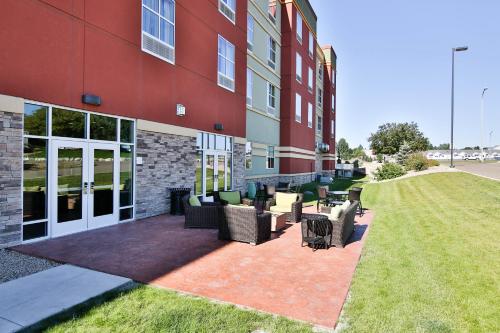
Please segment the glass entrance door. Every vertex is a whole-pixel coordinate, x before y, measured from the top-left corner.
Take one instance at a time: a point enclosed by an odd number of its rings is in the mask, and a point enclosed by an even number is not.
[[[89,146],[89,181],[88,206],[88,229],[92,229],[106,226],[114,224],[118,222],[119,201],[119,173],[119,151],[117,145],[101,143],[90,143]]]
[[[204,199],[212,200],[214,191],[224,191],[230,189],[230,183],[227,178],[230,178],[230,172],[227,167],[227,157],[225,152],[219,152],[209,151],[204,154],[204,170],[203,174],[205,195],[204,194]]]
[[[51,190],[50,189],[52,208],[51,210],[52,230],[52,236],[60,236],[76,232],[87,230],[88,182],[88,156],[87,143],[82,142],[64,141],[52,140],[51,154],[52,166],[51,171],[52,175]]]

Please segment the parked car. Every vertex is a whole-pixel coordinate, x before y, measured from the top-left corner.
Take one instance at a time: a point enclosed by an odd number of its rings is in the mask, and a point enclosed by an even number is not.
[[[479,155],[474,154],[474,155],[465,154],[463,159],[466,160],[479,160]]]

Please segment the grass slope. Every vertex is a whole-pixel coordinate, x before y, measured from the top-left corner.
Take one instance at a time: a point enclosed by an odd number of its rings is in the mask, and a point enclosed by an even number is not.
[[[376,216],[351,288],[351,298],[346,305],[343,320],[347,332],[500,332],[500,183],[462,173],[439,173],[366,186],[363,194],[364,206],[375,210]]]
[[[250,332],[260,329],[270,332],[312,332],[311,326],[279,317],[252,311],[243,310],[231,305],[219,304],[204,299],[181,295],[173,292],[157,288],[145,286],[141,286],[128,292],[121,293],[118,297],[101,305],[96,306],[70,320],[49,328],[47,332],[183,332]]]

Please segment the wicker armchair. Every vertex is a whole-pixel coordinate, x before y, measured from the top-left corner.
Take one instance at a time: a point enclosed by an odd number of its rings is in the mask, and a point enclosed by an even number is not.
[[[271,235],[271,213],[263,213],[259,214],[255,208],[249,207],[240,207],[228,205],[222,208],[219,218],[219,239],[226,240],[232,240],[250,243],[251,245],[256,245],[269,239]]]
[[[201,228],[214,229],[218,228],[218,221],[221,209],[221,205],[217,203],[203,202],[202,201],[201,206],[191,206],[189,202],[189,195],[187,195],[182,198],[185,212],[185,228]]]
[[[298,194],[293,193],[289,194],[288,193],[285,195],[291,195],[296,194],[296,201],[291,204],[289,210],[287,206],[286,211],[281,211],[287,214],[286,219],[289,222],[300,222],[301,220],[303,200],[303,193],[296,193]],[[273,211],[272,207],[277,205],[276,199],[277,195],[281,195],[284,193],[275,193],[273,198],[266,200],[265,211]]]

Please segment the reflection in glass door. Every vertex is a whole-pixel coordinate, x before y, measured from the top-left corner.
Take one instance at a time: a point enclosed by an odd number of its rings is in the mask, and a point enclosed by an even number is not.
[[[215,163],[216,163],[215,156],[212,154],[206,154],[205,159],[205,171],[204,175],[205,191],[205,197],[209,197],[207,198],[213,197],[213,193],[215,189],[214,187],[216,174],[215,172],[216,168]]]
[[[225,152],[209,151],[204,154],[204,169],[203,175],[205,195],[204,198],[210,200],[213,196],[214,191],[223,191],[231,189],[230,180],[231,175],[230,173],[231,168],[229,164],[230,160]]]
[[[118,192],[119,186],[116,186],[119,182],[118,146],[112,144],[96,143],[89,143],[89,158],[91,162],[89,168],[89,202],[88,217],[89,215],[88,228],[91,229],[101,227],[117,223],[118,219],[118,213],[119,199]]]
[[[87,144],[82,142],[60,141],[54,140],[52,146],[52,161],[54,161],[52,169],[51,200],[53,205],[52,214],[52,236],[59,236],[85,230],[87,229],[87,199],[88,165]]]
[[[226,174],[225,173],[225,155],[219,154],[218,156],[217,171],[218,169],[217,178],[217,190],[220,191],[224,191],[225,189],[225,182],[226,184],[225,178]]]

